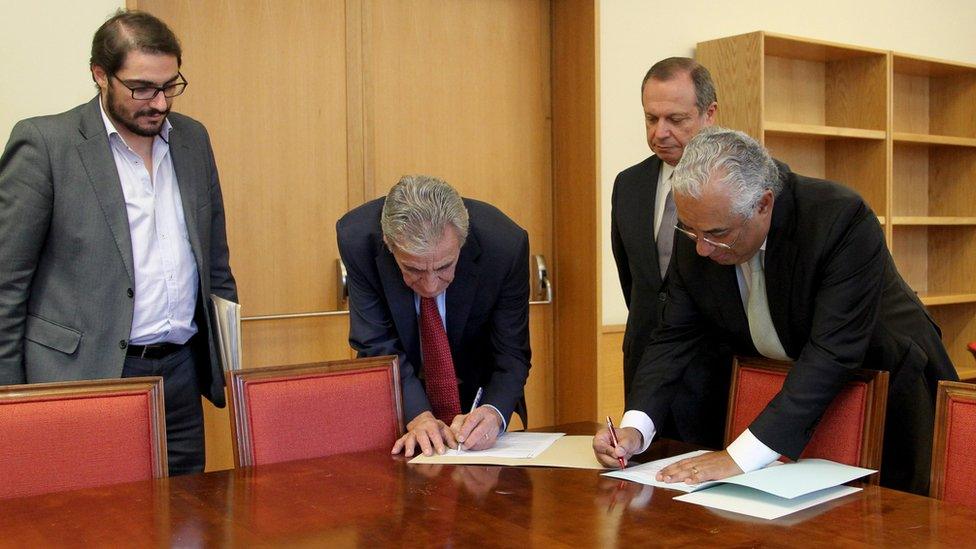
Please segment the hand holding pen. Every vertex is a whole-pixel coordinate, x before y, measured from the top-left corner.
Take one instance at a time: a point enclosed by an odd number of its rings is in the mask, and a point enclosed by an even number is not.
[[[480,406],[484,390],[479,389],[472,404],[470,411],[467,415],[458,415],[452,423],[451,428],[455,433],[458,444],[458,451],[471,450],[483,450],[493,446],[501,430],[503,424],[500,413],[491,405]]]
[[[616,435],[614,426],[611,417],[607,416],[606,420],[610,436],[611,444],[612,448],[616,448],[618,445],[618,441]],[[626,465],[623,457],[617,457],[621,469],[624,469]]]

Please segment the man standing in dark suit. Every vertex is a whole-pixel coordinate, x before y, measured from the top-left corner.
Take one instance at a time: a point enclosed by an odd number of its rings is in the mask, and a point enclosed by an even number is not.
[[[349,342],[360,356],[398,355],[399,359],[404,412],[408,431],[391,449],[412,456],[417,445],[426,456],[462,444],[465,449],[483,449],[493,446],[516,407],[523,403],[523,391],[530,365],[528,321],[529,283],[528,234],[499,210],[483,202],[463,198],[446,182],[427,176],[404,176],[385,197],[366,203],[343,216],[336,225],[340,255],[347,269],[350,317]],[[478,408],[462,416],[472,405],[480,388],[484,391]]]
[[[217,171],[207,131],[194,119],[170,112],[174,97],[180,95],[188,84],[180,73],[181,49],[175,34],[161,21],[146,13],[121,11],[100,27],[93,38],[90,69],[100,95],[66,113],[23,120],[14,127],[0,165],[0,384],[11,384],[156,375],[163,376],[170,475],[204,470],[204,445],[201,393],[219,406],[224,406],[223,375],[217,356],[208,304],[209,293],[236,301],[236,286],[229,265],[222,200]]]
[[[625,394],[631,389],[638,364],[654,329],[658,324],[668,299],[666,285],[674,235],[675,209],[671,191],[671,175],[682,156],[685,144],[703,128],[713,124],[718,105],[714,85],[707,69],[689,57],[671,57],[655,63],[645,75],[641,88],[648,145],[655,154],[618,174],[613,187],[611,217],[611,244],[624,297],[629,310],[623,345],[623,377]],[[730,357],[717,349],[712,364],[703,362],[688,369],[681,383],[680,395],[674,402],[661,427],[662,436],[715,448],[721,446],[730,375]]]
[[[880,481],[887,487],[927,494],[937,380],[957,377],[943,346],[939,330],[919,300],[897,272],[876,216],[857,194],[840,184],[800,176],[772,160],[761,146],[743,133],[710,127],[690,142],[674,176],[674,189],[680,229],[671,276],[672,301],[641,362],[618,435],[619,448],[612,448],[605,428],[595,438],[594,447],[599,459],[608,466],[647,447],[676,394],[675,383],[699,357],[698,350],[724,341],[736,354],[795,360],[782,389],[743,433],[724,450],[677,462],[661,471],[659,479],[672,482],[720,479],[764,466],[783,455],[797,460],[825,410],[845,384],[850,370],[861,367],[889,370],[890,380]]]

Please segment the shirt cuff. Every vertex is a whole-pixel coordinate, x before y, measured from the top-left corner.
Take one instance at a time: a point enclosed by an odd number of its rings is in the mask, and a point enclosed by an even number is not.
[[[493,409],[499,416],[501,418],[502,424],[500,432],[507,432],[507,423],[504,416],[502,414],[496,407],[490,404],[485,404],[483,405]],[[527,429],[527,425],[523,427]]]
[[[656,432],[653,422],[647,414],[638,410],[628,410],[624,415],[619,426],[620,428],[629,427],[637,429],[642,434],[643,440],[642,446],[637,453],[641,453],[647,450]]]
[[[771,463],[779,458],[780,454],[771,449],[754,436],[748,428],[728,446],[727,451],[730,456],[744,473],[746,473],[760,469]]]

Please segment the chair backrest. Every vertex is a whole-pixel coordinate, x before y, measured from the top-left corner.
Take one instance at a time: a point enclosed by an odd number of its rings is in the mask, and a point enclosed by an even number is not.
[[[0,497],[17,497],[167,476],[166,432],[162,377],[143,377],[121,379],[0,386]]]
[[[852,465],[875,469],[880,467],[888,384],[888,372],[875,370],[859,369],[853,371],[851,379],[826,410],[800,458],[821,458]],[[792,363],[752,357],[735,357],[725,437],[727,445],[745,430],[782,388]],[[869,482],[878,483],[878,474],[870,476]]]
[[[235,462],[239,467],[263,464],[381,448],[389,450],[404,431],[398,362],[394,355],[308,364],[248,369],[227,373],[231,389],[231,417]]]
[[[976,440],[976,384],[946,381],[940,381],[938,386],[931,472],[930,496],[952,502],[976,507],[976,452],[973,445]]]

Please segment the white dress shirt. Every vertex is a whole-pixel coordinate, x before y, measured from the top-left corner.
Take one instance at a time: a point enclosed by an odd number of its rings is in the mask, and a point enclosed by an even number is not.
[[[198,331],[193,319],[198,291],[197,265],[191,250],[180,193],[168,143],[171,124],[166,120],[159,135],[154,138],[152,152],[152,177],[138,154],[127,145],[102,107],[101,112],[122,188],[130,232],[134,277],[134,311],[129,343],[140,345],[164,342],[183,344]]]
[[[778,459],[780,454],[771,449],[754,436],[748,428],[732,442],[726,449],[733,460],[743,472],[750,472],[761,468]],[[647,414],[639,410],[627,410],[623,416],[620,427],[631,427],[636,429],[643,435],[643,444],[639,452],[645,451],[649,446],[656,432],[655,425]],[[747,261],[736,266],[736,272],[739,289],[744,309],[748,301],[749,284],[751,280],[751,272]],[[765,254],[766,240],[757,253]]]

